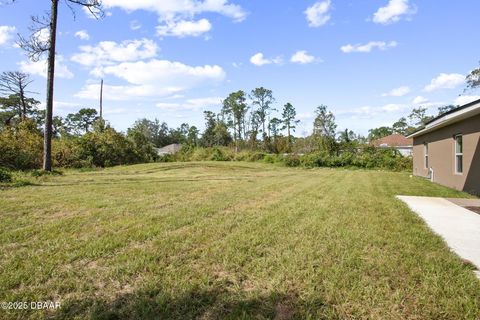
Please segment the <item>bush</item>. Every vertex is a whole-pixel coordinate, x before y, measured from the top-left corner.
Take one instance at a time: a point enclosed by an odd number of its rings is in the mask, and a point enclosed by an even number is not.
[[[3,168],[0,167],[0,182],[12,182],[13,179],[11,174],[7,169]]]
[[[0,165],[7,168],[24,170],[25,169],[35,169],[40,168],[42,163],[43,143],[43,138],[40,131],[36,127],[35,123],[30,120],[24,120],[16,128],[8,127],[3,130],[0,134]]]
[[[284,161],[286,166],[291,167],[296,167],[300,165],[301,163],[300,157],[298,155],[294,154],[290,155],[288,155],[286,156]]]

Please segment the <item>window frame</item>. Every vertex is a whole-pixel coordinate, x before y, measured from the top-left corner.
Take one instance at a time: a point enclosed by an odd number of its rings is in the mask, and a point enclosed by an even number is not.
[[[461,134],[457,134],[455,135],[454,136],[454,173],[457,175],[462,175],[463,173],[463,159],[464,155],[463,150],[463,135]],[[459,153],[457,149],[458,143],[458,138],[462,139],[461,140],[461,149]],[[457,170],[459,169],[459,157],[461,160],[461,171]]]
[[[424,169],[429,169],[429,148],[428,143],[424,142],[423,144],[424,150],[424,160],[423,158]]]

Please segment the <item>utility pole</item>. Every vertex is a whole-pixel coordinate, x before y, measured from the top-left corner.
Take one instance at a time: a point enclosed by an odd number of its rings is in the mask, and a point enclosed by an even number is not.
[[[99,111],[100,119],[104,120],[103,119],[103,79],[101,79],[100,96],[100,109]]]

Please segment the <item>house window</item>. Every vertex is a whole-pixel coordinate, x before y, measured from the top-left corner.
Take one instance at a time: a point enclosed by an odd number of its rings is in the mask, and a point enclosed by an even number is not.
[[[463,173],[463,139],[462,135],[456,135],[455,138],[455,173],[459,174]]]
[[[428,144],[426,143],[424,143],[424,164],[425,168],[429,169],[429,164],[428,157],[429,159],[428,152]]]

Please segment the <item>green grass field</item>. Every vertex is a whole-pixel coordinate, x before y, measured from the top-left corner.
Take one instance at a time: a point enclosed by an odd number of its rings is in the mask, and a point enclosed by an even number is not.
[[[480,319],[480,283],[468,265],[450,251],[439,237],[433,234],[422,221],[394,196],[398,194],[459,197],[467,195],[402,173],[359,170],[319,169],[291,169],[261,164],[204,162],[135,165],[88,172],[68,171],[62,176],[39,178],[35,185],[0,189],[0,302],[55,300],[62,303],[57,311],[0,310],[0,318],[103,319],[444,319]]]

